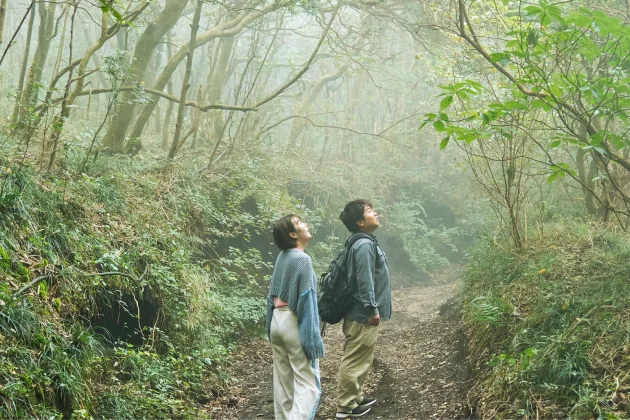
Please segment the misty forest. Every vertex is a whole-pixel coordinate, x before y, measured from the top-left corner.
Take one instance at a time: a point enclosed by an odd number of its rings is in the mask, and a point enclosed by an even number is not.
[[[0,0],[0,419],[273,418],[272,355],[265,328],[265,303],[277,250],[270,229],[277,218],[295,212],[314,234],[307,250],[318,278],[340,251],[349,233],[338,218],[347,201],[370,199],[382,222],[376,234],[391,273],[393,316],[383,327],[365,389],[380,399],[366,418],[529,418],[622,419],[630,414],[630,1],[619,0]],[[318,419],[334,418],[337,375],[344,340],[339,324],[326,327]]]

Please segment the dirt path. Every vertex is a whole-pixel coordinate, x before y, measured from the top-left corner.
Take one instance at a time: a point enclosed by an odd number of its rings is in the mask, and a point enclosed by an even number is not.
[[[465,343],[460,327],[460,317],[456,297],[458,286],[453,273],[436,280],[435,284],[393,289],[394,314],[392,319],[383,325],[377,346],[374,364],[364,386],[367,395],[379,399],[372,410],[364,419],[446,419],[467,418],[469,413],[465,403],[469,373],[465,355]],[[232,365],[231,374],[240,381],[232,388],[230,395],[223,396],[209,409],[212,418],[255,419],[273,419],[273,407],[271,353],[269,343],[259,338],[249,343],[236,354]],[[343,347],[343,337],[340,324],[328,328],[324,339],[327,355],[320,363],[323,392],[317,415],[318,419],[332,419],[335,414],[335,396],[338,367]]]

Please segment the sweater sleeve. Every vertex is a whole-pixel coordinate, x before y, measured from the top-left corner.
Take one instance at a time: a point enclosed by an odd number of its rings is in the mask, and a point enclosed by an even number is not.
[[[270,330],[273,313],[273,298],[270,296],[267,297],[266,314],[266,326],[268,338],[270,339]]]
[[[322,339],[319,330],[319,317],[317,307],[317,302],[315,290],[310,288],[302,293],[298,299],[297,312],[299,338],[304,352],[308,359],[312,360],[324,357],[325,353]]]
[[[354,255],[354,259],[359,296],[362,304],[367,315],[371,317],[379,314],[374,289],[375,267],[376,254],[375,247],[372,243],[365,241],[364,243],[360,243],[356,249]]]

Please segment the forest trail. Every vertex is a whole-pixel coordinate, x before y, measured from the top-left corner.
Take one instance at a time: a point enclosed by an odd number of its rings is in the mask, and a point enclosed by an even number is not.
[[[470,417],[466,402],[470,372],[466,359],[465,338],[461,328],[459,307],[456,300],[459,286],[457,273],[450,272],[436,277],[433,283],[393,289],[394,317],[383,325],[377,345],[374,364],[364,386],[366,394],[378,399],[371,412],[361,418],[370,419],[454,419]],[[262,339],[255,339],[240,347],[231,364],[230,374],[238,380],[228,393],[215,401],[208,409],[209,417],[220,419],[273,419],[272,368],[272,358],[269,343]],[[316,419],[333,419],[335,414],[335,396],[338,368],[343,349],[343,336],[340,325],[327,326],[324,339],[327,355],[320,362],[322,385],[322,395]]]

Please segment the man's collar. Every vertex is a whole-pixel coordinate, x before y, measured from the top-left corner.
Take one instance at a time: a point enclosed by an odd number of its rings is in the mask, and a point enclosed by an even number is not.
[[[352,233],[348,239],[348,240],[353,236],[359,234],[364,234],[370,236],[370,238],[374,241],[376,245],[378,245],[378,241],[376,237],[373,233],[369,233],[361,231],[356,232]]]

